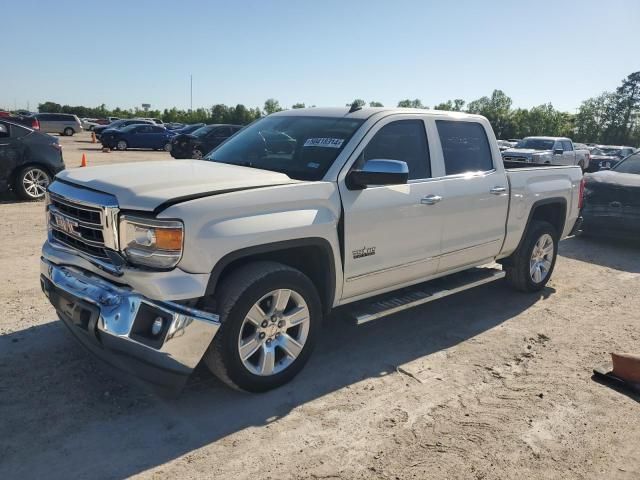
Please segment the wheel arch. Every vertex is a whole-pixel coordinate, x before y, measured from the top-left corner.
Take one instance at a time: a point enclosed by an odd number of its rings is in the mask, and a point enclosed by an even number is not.
[[[540,220],[549,222],[557,231],[558,241],[560,240],[565,227],[567,212],[567,200],[562,197],[553,197],[542,199],[535,202],[530,209],[525,228],[516,248],[512,254],[508,257],[500,260],[499,262],[505,265],[509,265],[511,259],[515,253],[519,251],[525,241],[530,230],[531,225],[534,220]]]
[[[8,177],[9,184],[11,189],[15,188],[15,183],[17,179],[18,174],[24,169],[31,166],[40,168],[46,171],[50,176],[52,182],[55,176],[50,168],[46,164],[35,161],[26,161],[28,162],[21,163],[15,166],[15,167],[11,172]]]
[[[309,277],[318,290],[322,302],[323,310],[326,314],[332,308],[336,292],[335,254],[328,240],[320,237],[308,237],[310,238],[293,239],[243,248],[227,254],[218,261],[212,270],[205,293],[207,296],[215,293],[218,285],[237,267],[254,261],[265,260],[275,261],[297,269]]]

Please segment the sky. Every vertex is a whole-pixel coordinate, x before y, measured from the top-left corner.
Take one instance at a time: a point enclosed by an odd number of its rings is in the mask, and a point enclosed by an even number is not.
[[[458,97],[470,102],[499,88],[512,98],[516,107],[529,107],[550,102],[558,109],[573,112],[585,99],[616,88],[625,76],[640,69],[640,0],[525,1],[329,0],[316,1],[272,0],[254,1],[138,0],[54,1],[0,0],[0,33],[4,47],[0,59],[0,108],[37,108],[38,103],[51,100],[60,104],[132,108],[148,102],[154,108],[190,108],[190,78],[193,74],[193,107],[208,107],[217,103],[262,106],[266,98],[276,98],[284,108],[301,101],[310,106],[340,106],[359,98],[394,107],[401,98],[417,98],[429,106]]]

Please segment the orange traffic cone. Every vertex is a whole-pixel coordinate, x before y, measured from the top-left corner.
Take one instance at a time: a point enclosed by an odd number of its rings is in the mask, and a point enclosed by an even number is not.
[[[86,154],[83,153],[81,163],[81,167],[86,167],[87,165]]]

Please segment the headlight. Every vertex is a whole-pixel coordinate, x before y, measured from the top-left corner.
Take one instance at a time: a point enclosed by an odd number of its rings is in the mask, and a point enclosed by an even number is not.
[[[149,219],[124,215],[120,221],[120,249],[127,259],[133,264],[156,268],[172,268],[177,264],[182,256],[184,229],[182,222],[173,220],[163,220]]]

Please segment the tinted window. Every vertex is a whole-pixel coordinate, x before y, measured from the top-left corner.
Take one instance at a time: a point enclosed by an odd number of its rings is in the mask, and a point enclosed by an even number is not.
[[[149,125],[142,125],[136,128],[137,133],[153,133],[153,127]]]
[[[217,138],[226,138],[230,136],[230,128],[228,127],[222,127],[215,129],[211,134],[212,137]]]
[[[494,169],[490,146],[484,129],[481,124],[472,122],[437,120],[436,122],[444,157],[446,175],[454,175],[469,172],[488,171]]]
[[[384,126],[378,131],[365,148],[359,160],[360,166],[370,159],[387,159],[405,161],[409,169],[409,179],[421,179],[431,177],[429,153],[427,146],[427,140],[423,120],[398,120]]]
[[[628,157],[613,168],[616,172],[634,174],[640,174],[640,153],[636,153]]]
[[[165,128],[157,126],[153,127],[152,128],[153,133],[164,133],[166,131]]]
[[[30,133],[30,130],[27,129],[19,126],[13,125],[11,125],[10,131],[12,139],[13,138],[17,138],[22,137]]]

